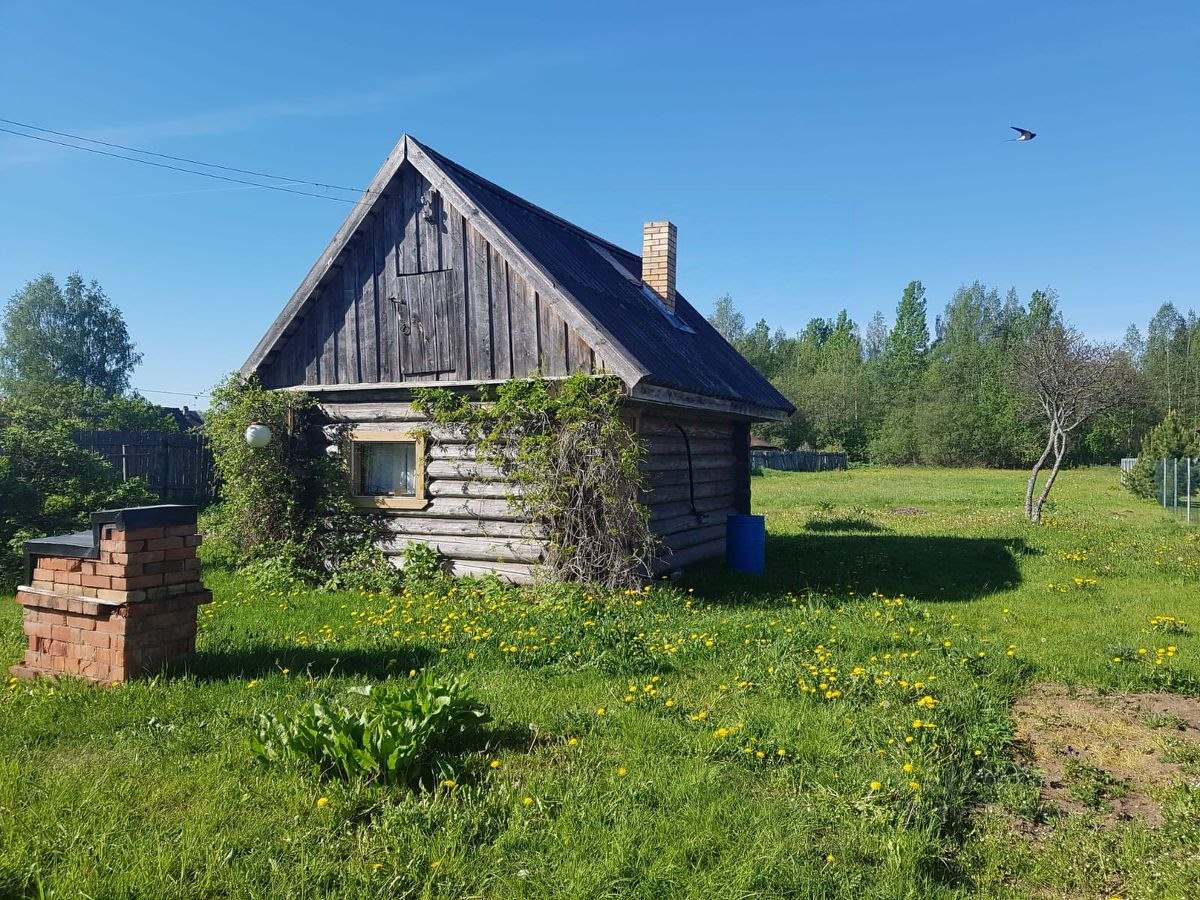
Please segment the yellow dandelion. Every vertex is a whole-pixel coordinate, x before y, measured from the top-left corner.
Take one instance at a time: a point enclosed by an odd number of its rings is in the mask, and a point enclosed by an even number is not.
[[[316,804],[318,808],[324,808],[328,806],[330,801],[329,801],[328,797],[323,796],[317,799]]]

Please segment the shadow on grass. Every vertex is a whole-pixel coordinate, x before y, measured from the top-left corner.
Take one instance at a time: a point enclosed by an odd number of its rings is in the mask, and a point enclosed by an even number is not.
[[[807,522],[804,527],[806,531],[818,533],[838,532],[880,533],[889,530],[866,518],[831,518],[829,519],[813,519]]]
[[[256,678],[278,672],[287,667],[294,676],[309,672],[314,676],[342,675],[347,676],[366,676],[377,679],[408,674],[411,669],[420,669],[431,664],[436,654],[423,647],[404,647],[375,651],[317,647],[278,646],[266,644],[225,649],[205,648],[168,670],[175,673],[187,673],[202,681],[215,681]]]
[[[877,591],[888,597],[903,596],[921,601],[968,600],[1016,587],[1022,581],[1015,557],[1035,553],[1020,539],[967,538],[842,532],[837,534],[768,535],[765,575],[753,576],[728,572],[720,559],[691,570],[687,580],[703,598],[721,602],[762,599],[789,593],[798,594],[809,591],[837,597],[862,596]]]

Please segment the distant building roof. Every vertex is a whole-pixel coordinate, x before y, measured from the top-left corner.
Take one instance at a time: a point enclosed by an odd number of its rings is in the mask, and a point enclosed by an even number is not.
[[[189,409],[186,405],[180,408],[170,407],[163,407],[163,411],[174,419],[179,431],[184,432],[203,425],[203,419],[199,413]]]

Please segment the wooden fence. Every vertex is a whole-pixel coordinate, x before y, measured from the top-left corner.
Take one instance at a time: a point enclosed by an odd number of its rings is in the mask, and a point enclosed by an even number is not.
[[[174,501],[193,502],[212,499],[214,495],[213,457],[205,439],[201,434],[121,431],[75,431],[72,438],[77,445],[100,455],[121,474],[124,481],[140,476],[164,502]]]
[[[810,472],[847,468],[847,458],[845,452],[805,451],[785,451],[751,450],[750,457],[752,469],[768,468],[777,470]]]

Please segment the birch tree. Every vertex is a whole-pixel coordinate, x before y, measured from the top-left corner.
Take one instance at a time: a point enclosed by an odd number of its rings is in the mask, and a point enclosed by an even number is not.
[[[1025,494],[1025,515],[1031,522],[1040,523],[1043,508],[1054,485],[1074,435],[1080,427],[1094,417],[1131,399],[1136,383],[1136,376],[1127,354],[1112,345],[1089,342],[1080,332],[1056,321],[1032,331],[1014,365],[1013,378],[1017,389],[1027,397],[1031,412],[1046,423],[1046,442],[1042,453],[1032,467]],[[1048,465],[1049,469],[1039,493],[1037,481]]]

